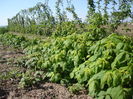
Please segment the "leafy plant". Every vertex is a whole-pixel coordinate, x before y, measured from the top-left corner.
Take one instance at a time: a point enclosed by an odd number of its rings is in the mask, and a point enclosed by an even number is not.
[[[8,32],[8,28],[6,27],[0,27],[0,34],[3,34]]]
[[[44,80],[48,80],[52,82],[63,83],[61,84],[71,85],[75,83],[79,84],[86,88],[88,88],[89,95],[96,98],[101,91],[106,91],[105,94],[109,89],[112,93],[112,89],[113,91],[115,87],[121,86],[122,89],[117,88],[120,90],[126,89],[125,88],[129,89],[133,87],[132,85],[133,77],[133,58],[132,60],[133,54],[133,49],[132,51],[133,45],[132,38],[131,38],[124,36],[120,36],[116,34],[112,34],[100,40],[93,41],[95,40],[90,39],[89,34],[87,31],[86,33],[80,34],[74,34],[64,37],[57,37],[53,39],[49,42],[33,43],[33,41],[30,41],[23,37],[21,37],[9,34],[2,34],[1,33],[0,38],[3,43],[22,47],[20,43],[23,41],[25,42],[23,43],[26,48],[24,52],[25,52],[27,56],[21,60],[23,66],[27,68],[33,70],[30,72],[23,73],[22,80],[21,78],[20,84],[23,87],[27,86],[31,86],[31,85]],[[125,97],[127,98],[132,96],[129,90],[125,93],[122,92],[120,97]],[[80,90],[80,87],[76,86],[74,87],[70,87],[71,91],[76,91]],[[98,96],[101,97],[115,97],[114,94],[110,94],[112,95],[102,96]],[[33,46],[28,46],[27,44],[31,44]],[[42,72],[37,72],[40,71]]]
[[[73,85],[68,87],[69,91],[73,93],[76,93],[85,89],[83,86],[84,85],[79,84],[75,84]]]

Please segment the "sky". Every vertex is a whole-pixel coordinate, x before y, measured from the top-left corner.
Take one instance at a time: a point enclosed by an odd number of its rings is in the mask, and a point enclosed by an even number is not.
[[[14,16],[20,11],[23,9],[27,9],[32,7],[36,5],[38,2],[42,2],[42,3],[46,1],[44,0],[1,0],[0,3],[0,26],[4,26],[8,24],[7,21],[8,18],[12,18]],[[87,14],[87,0],[73,0],[73,3],[75,7],[76,11],[76,12],[80,18],[85,19],[85,18]],[[53,12],[55,11],[55,1],[57,0],[49,0],[49,4]]]

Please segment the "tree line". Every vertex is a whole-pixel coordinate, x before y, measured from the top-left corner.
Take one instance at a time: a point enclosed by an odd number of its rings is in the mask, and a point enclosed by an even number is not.
[[[132,10],[131,10],[133,6],[132,7],[133,1],[131,0],[87,0],[88,11],[87,15],[86,20],[85,22],[82,21],[76,13],[74,5],[72,2],[74,0],[56,0],[55,4],[56,14],[57,15],[54,15],[49,5],[49,0],[47,0],[43,3],[39,3],[37,4],[33,7],[28,9],[22,10],[13,17],[14,18],[8,19],[8,27],[10,31],[17,32],[26,33],[30,33],[48,36],[52,35],[57,36],[65,36],[76,32],[77,33],[81,33],[86,31],[88,27],[87,28],[85,27],[89,24],[91,24],[91,19],[95,17],[95,18],[99,16],[101,17],[105,20],[100,22],[100,20],[94,24],[105,25],[109,24],[112,30],[116,29],[119,24],[125,19],[131,17],[129,18],[133,19],[133,14]],[[71,13],[73,17],[73,20],[70,20],[68,16],[67,17],[67,12]],[[65,7],[64,5],[65,3]]]

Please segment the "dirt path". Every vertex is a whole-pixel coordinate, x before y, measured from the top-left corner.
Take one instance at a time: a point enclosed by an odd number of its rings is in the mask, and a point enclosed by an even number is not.
[[[59,84],[51,83],[47,83],[47,82],[34,86],[30,87],[26,89],[19,89],[18,87],[21,76],[20,76],[24,71],[25,73],[26,69],[22,67],[16,66],[15,67],[15,62],[16,58],[23,56],[22,51],[21,51],[5,46],[4,47],[1,43],[0,46],[0,99],[93,99],[87,95],[86,91],[82,91],[78,93],[78,95],[70,93],[67,88],[64,87]]]
[[[22,52],[7,46],[3,46],[0,42],[0,99],[7,99],[8,93],[9,95],[9,92],[16,89],[19,82],[19,78],[18,78],[19,76],[15,74],[20,74],[22,73],[24,69],[20,67],[17,67],[12,64],[14,64],[14,60],[18,57],[23,55]]]

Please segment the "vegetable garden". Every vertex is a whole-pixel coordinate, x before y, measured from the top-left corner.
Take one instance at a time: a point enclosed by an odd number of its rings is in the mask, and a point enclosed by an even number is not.
[[[132,0],[120,0],[119,3],[120,4],[118,12],[114,11],[117,4],[116,0],[104,0],[104,14],[99,10],[103,9],[100,7],[102,0],[96,0],[97,2],[92,1],[94,0],[88,0],[88,12],[87,19],[88,23],[82,22],[76,13],[74,6],[71,0],[67,0],[67,6],[66,10],[73,15],[73,20],[71,21],[66,17],[65,10],[62,12],[63,0],[56,0],[56,10],[57,18],[53,16],[52,12],[47,2],[37,4],[35,7],[20,11],[14,18],[8,20],[9,23],[8,26],[9,31],[13,32],[28,33],[45,36],[50,40],[38,39],[32,39],[30,40],[23,36],[16,35],[9,33],[0,33],[0,42],[6,45],[9,45],[18,49],[22,49],[25,54],[22,58],[17,60],[17,65],[28,69],[27,71],[21,74],[21,79],[19,83],[19,87],[23,88],[32,86],[43,81],[58,83],[66,86],[73,93],[86,89],[89,95],[94,98],[99,99],[133,99],[133,38],[123,35],[118,35],[115,31],[120,24],[125,24],[121,21],[128,17],[132,17]],[[112,4],[113,10],[112,15],[107,14],[109,4]],[[98,6],[99,11],[97,12],[96,6]]]

